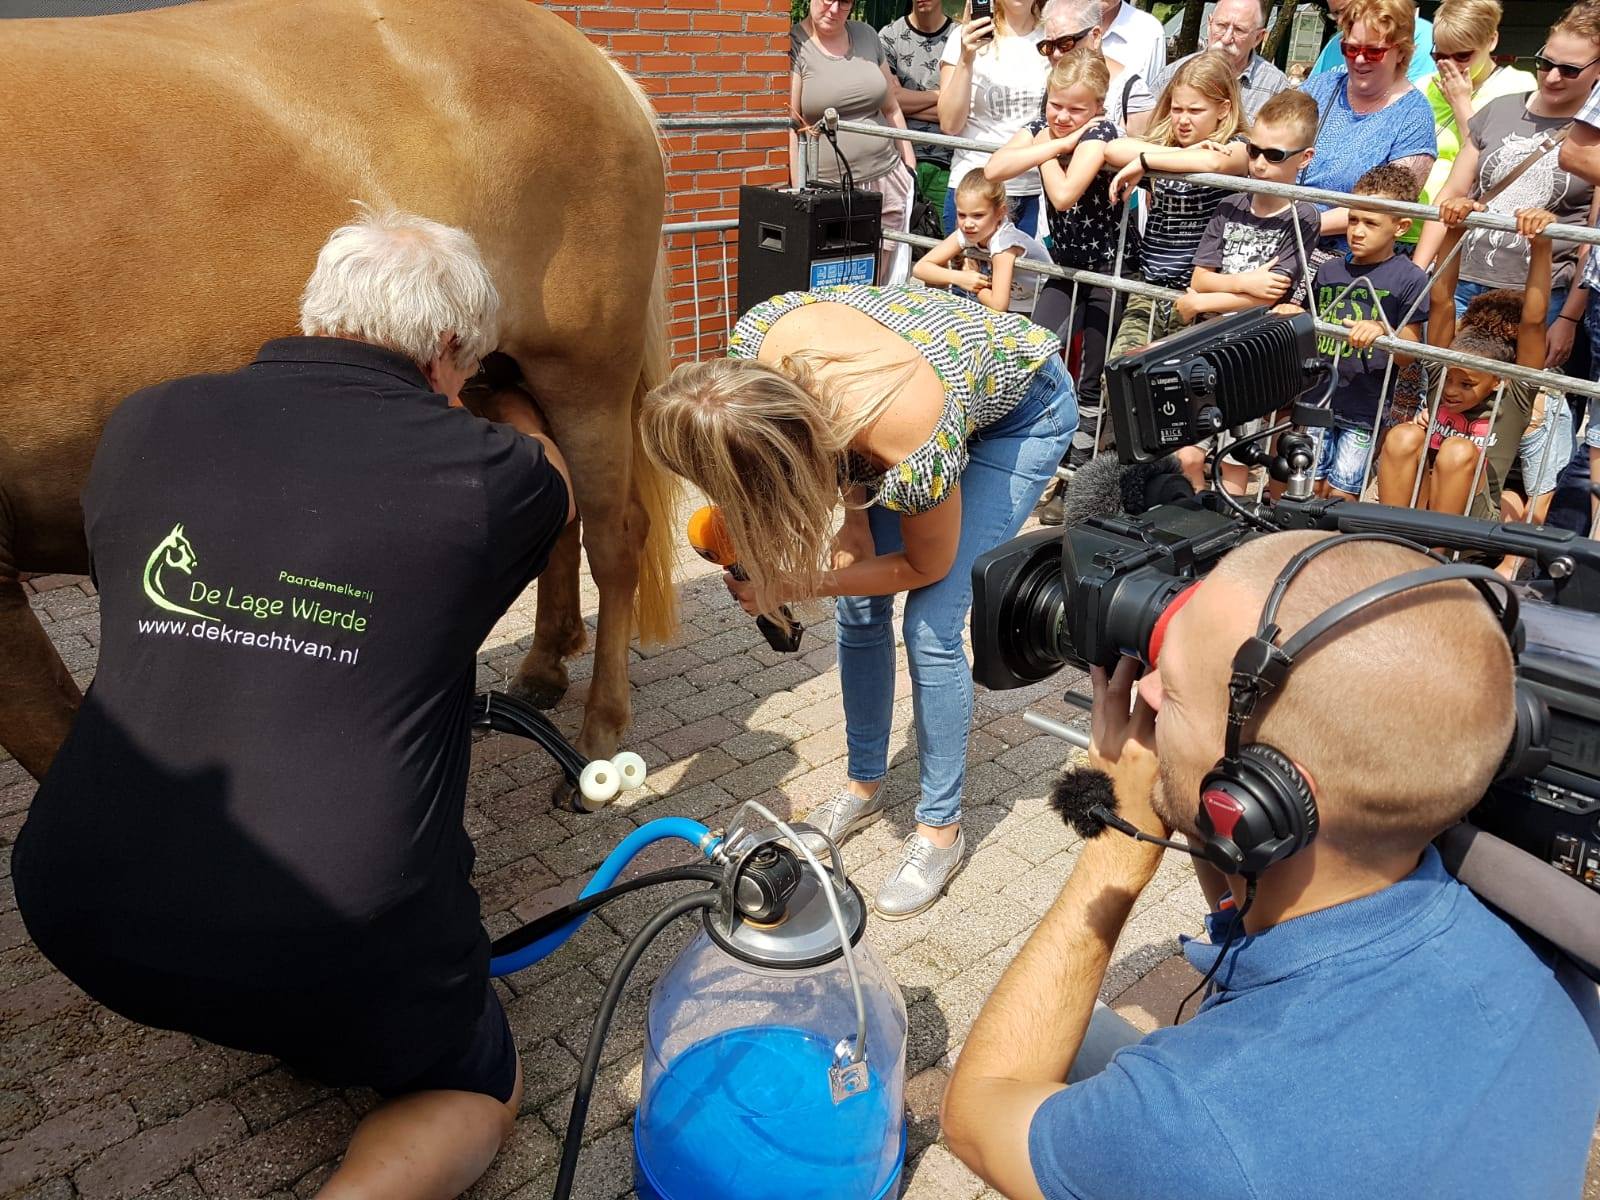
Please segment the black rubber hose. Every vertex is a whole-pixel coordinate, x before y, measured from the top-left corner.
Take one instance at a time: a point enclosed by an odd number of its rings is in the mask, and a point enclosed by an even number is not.
[[[538,939],[558,930],[574,919],[585,915],[625,895],[654,885],[686,881],[723,882],[724,872],[707,864],[688,864],[638,876],[584,897],[580,897],[496,939],[491,946],[491,957],[496,958],[517,952]]]
[[[669,924],[680,916],[699,908],[709,907],[717,903],[717,892],[708,890],[689,894],[672,900],[649,920],[630,941],[610,977],[605,994],[597,1011],[578,1079],[563,1145],[562,1156],[552,1200],[568,1200],[573,1184],[583,1131],[607,1031],[631,971],[650,944]]]

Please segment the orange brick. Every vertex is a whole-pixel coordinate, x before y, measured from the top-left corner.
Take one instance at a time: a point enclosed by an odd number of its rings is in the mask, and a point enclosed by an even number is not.
[[[778,72],[787,73],[790,65],[788,56],[784,54],[747,54],[745,60],[747,70],[762,72]]]
[[[777,15],[751,15],[746,20],[746,30],[750,33],[787,34],[792,24],[787,16]]]
[[[723,77],[718,81],[723,91],[732,92],[747,92],[767,89],[772,85],[770,78],[757,75],[730,75]]]
[[[582,11],[579,21],[580,27],[586,29],[633,29],[637,21],[637,14],[629,11],[610,8],[590,8]]]
[[[698,55],[693,60],[694,71],[712,74],[742,71],[747,69],[744,56],[732,54]]]
[[[722,51],[744,53],[754,52],[759,53],[781,53],[783,61],[782,69],[787,70],[789,65],[787,50],[780,50],[780,44],[777,38],[755,36],[747,34],[725,35],[719,38],[719,47]]]
[[[670,54],[638,55],[639,69],[651,73],[660,74],[682,72],[689,69],[689,60],[683,56]]]
[[[691,18],[690,14],[679,12],[665,11],[661,12],[639,14],[638,27],[645,30],[680,31],[687,30],[691,27]]]
[[[739,31],[745,27],[745,17],[720,12],[696,13],[693,18],[693,29],[700,30]]]

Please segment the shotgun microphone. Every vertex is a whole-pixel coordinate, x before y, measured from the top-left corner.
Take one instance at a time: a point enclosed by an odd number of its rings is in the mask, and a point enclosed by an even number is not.
[[[702,559],[727,569],[737,580],[747,580],[747,576],[737,561],[735,549],[720,510],[717,506],[705,506],[696,510],[688,520],[687,534],[690,544]],[[756,624],[771,648],[782,653],[793,653],[799,649],[803,627],[793,616],[787,605],[779,609],[786,625],[780,625],[763,615],[757,617]]]

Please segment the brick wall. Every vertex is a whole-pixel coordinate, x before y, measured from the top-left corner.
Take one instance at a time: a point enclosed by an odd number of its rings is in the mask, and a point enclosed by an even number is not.
[[[645,86],[661,116],[782,116],[787,112],[789,0],[541,0],[608,51]],[[739,184],[782,185],[788,178],[786,134],[706,131],[667,134],[668,222],[736,217]],[[728,304],[736,301],[736,235],[714,232],[668,238],[673,360],[714,355],[723,348],[729,317]],[[698,281],[701,334],[697,345],[694,330],[695,288]]]

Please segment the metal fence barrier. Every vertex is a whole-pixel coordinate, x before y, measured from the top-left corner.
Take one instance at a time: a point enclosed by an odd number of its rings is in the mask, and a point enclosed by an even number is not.
[[[1547,370],[1530,368],[1400,339],[1389,331],[1373,344],[1391,354],[1362,483],[1364,492],[1371,481],[1396,352],[1434,367],[1458,367],[1490,373],[1503,381],[1495,393],[1490,420],[1491,429],[1503,398],[1504,381],[1516,380],[1547,392],[1600,397],[1600,383]],[[1434,206],[1256,180],[1241,176],[1195,173],[1181,177],[1227,191],[1263,194],[1296,201],[1380,211],[1419,220],[1437,220],[1440,212]],[[1182,293],[1126,277],[1121,272],[1127,233],[1126,209],[1113,275],[1062,266],[1050,262],[1019,258],[1015,268],[1073,284],[1072,312],[1077,312],[1077,288],[1088,287],[1170,303]],[[837,119],[831,111],[824,122],[829,132],[844,131],[914,143],[994,152],[1001,144],[954,136],[897,129],[872,123]],[[691,236],[695,347],[704,345],[701,280],[701,240],[691,235],[737,230],[736,219],[668,223],[662,229],[667,238]],[[787,131],[795,127],[787,118],[663,118],[661,130]],[[1559,242],[1600,245],[1600,229],[1560,223],[1550,226],[1546,235]],[[729,292],[728,238],[715,242],[720,259],[723,337],[735,319]],[[821,128],[814,126],[802,132],[802,178],[816,180]],[[1515,220],[1499,213],[1473,213],[1465,221],[1467,228],[1515,232]],[[1314,314],[1316,332],[1336,343],[1335,360],[1342,354],[1350,331]],[[884,232],[883,239],[926,250],[938,244],[935,240],[893,230]],[[1423,398],[1431,425],[1438,406],[1439,386],[1425,386]],[[1310,258],[1303,244],[1300,251],[1309,307],[1315,307],[1310,296]],[[1420,455],[1411,498],[1415,505],[1427,457]],[[1478,473],[1471,490],[1477,495],[1486,456],[1480,451]],[[1117,332],[1115,306],[1107,341]],[[1149,176],[1177,178],[1175,174],[1151,171]],[[1097,418],[1103,423],[1106,409],[1103,403]],[[1442,386],[1443,370],[1433,372]],[[1070,323],[1063,340],[1071,341]]]

